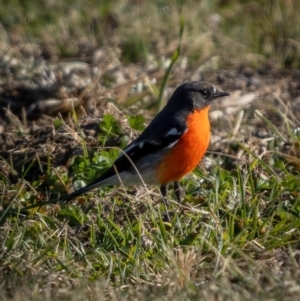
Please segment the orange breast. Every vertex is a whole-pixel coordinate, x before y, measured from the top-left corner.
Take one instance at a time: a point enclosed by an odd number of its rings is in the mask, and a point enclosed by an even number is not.
[[[187,130],[170,152],[166,154],[162,160],[158,165],[156,170],[158,179],[161,184],[166,184],[170,182],[179,180],[194,169],[201,160],[209,145],[210,133],[210,125],[208,117],[209,106],[201,110],[197,110],[187,118]]]

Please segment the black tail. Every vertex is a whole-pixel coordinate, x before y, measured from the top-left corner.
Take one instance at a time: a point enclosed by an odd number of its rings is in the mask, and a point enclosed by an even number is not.
[[[84,193],[89,191],[96,187],[94,184],[94,186],[90,186],[90,184],[86,186],[71,193],[59,199],[60,204],[61,203],[65,203],[70,201],[76,197],[81,195],[84,194]]]
[[[108,178],[115,174],[114,170],[113,168],[109,168],[106,172],[96,179],[84,187],[73,192],[59,199],[59,202],[62,203],[62,202],[65,203],[70,201],[76,197],[81,195],[87,192],[92,190],[97,187],[101,186],[101,182],[102,182]]]

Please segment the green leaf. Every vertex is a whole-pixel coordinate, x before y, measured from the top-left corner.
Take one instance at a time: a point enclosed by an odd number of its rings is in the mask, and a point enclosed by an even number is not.
[[[145,127],[144,122],[145,122],[145,118],[141,115],[138,115],[134,116],[129,116],[128,119],[129,124],[132,129],[140,131],[143,131]]]
[[[100,129],[106,131],[104,132],[108,132],[109,134],[113,133],[114,134],[119,134],[121,133],[121,129],[117,121],[114,117],[114,116],[110,114],[107,114],[103,116],[103,120],[100,124]]]
[[[63,122],[61,119],[55,119],[53,122],[53,124],[56,130],[57,130],[62,126]]]
[[[82,225],[87,222],[87,217],[83,212],[80,207],[76,206],[72,206],[64,208],[60,211],[59,215],[61,218],[65,218],[69,220],[70,225],[74,226],[75,225]]]

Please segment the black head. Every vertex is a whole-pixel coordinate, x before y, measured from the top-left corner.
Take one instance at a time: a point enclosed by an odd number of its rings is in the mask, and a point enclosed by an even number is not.
[[[218,90],[213,84],[206,82],[197,81],[188,82],[183,84],[177,88],[174,92],[167,105],[178,108],[178,107],[182,107],[188,110],[202,109],[210,105],[213,100],[219,97],[228,96],[230,93],[223,92]]]

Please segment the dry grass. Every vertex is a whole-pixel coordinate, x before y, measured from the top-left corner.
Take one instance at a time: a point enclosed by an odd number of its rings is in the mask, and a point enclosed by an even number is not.
[[[300,293],[299,288],[299,207],[299,71],[282,71],[282,67],[299,67],[298,12],[293,9],[294,1],[221,1],[217,4],[210,1],[190,1],[182,6],[176,1],[119,1],[114,4],[90,0],[84,3],[46,1],[41,8],[39,3],[11,1],[4,8],[12,13],[0,15],[2,25],[0,67],[0,100],[2,117],[0,122],[0,207],[16,210],[56,197],[89,182],[108,167],[118,155],[117,147],[123,147],[134,138],[156,111],[159,92],[165,100],[174,87],[186,80],[209,80],[231,93],[231,97],[211,107],[212,135],[210,151],[200,167],[183,181],[186,192],[185,203],[178,205],[171,194],[168,207],[172,220],[164,221],[164,209],[157,187],[107,188],[92,192],[67,206],[49,205],[30,210],[27,216],[17,215],[5,218],[0,214],[0,300],[164,300],[296,300]],[[181,53],[171,70],[166,91],[160,91],[171,57],[178,50],[180,19],[184,15],[184,31],[181,42]]]

